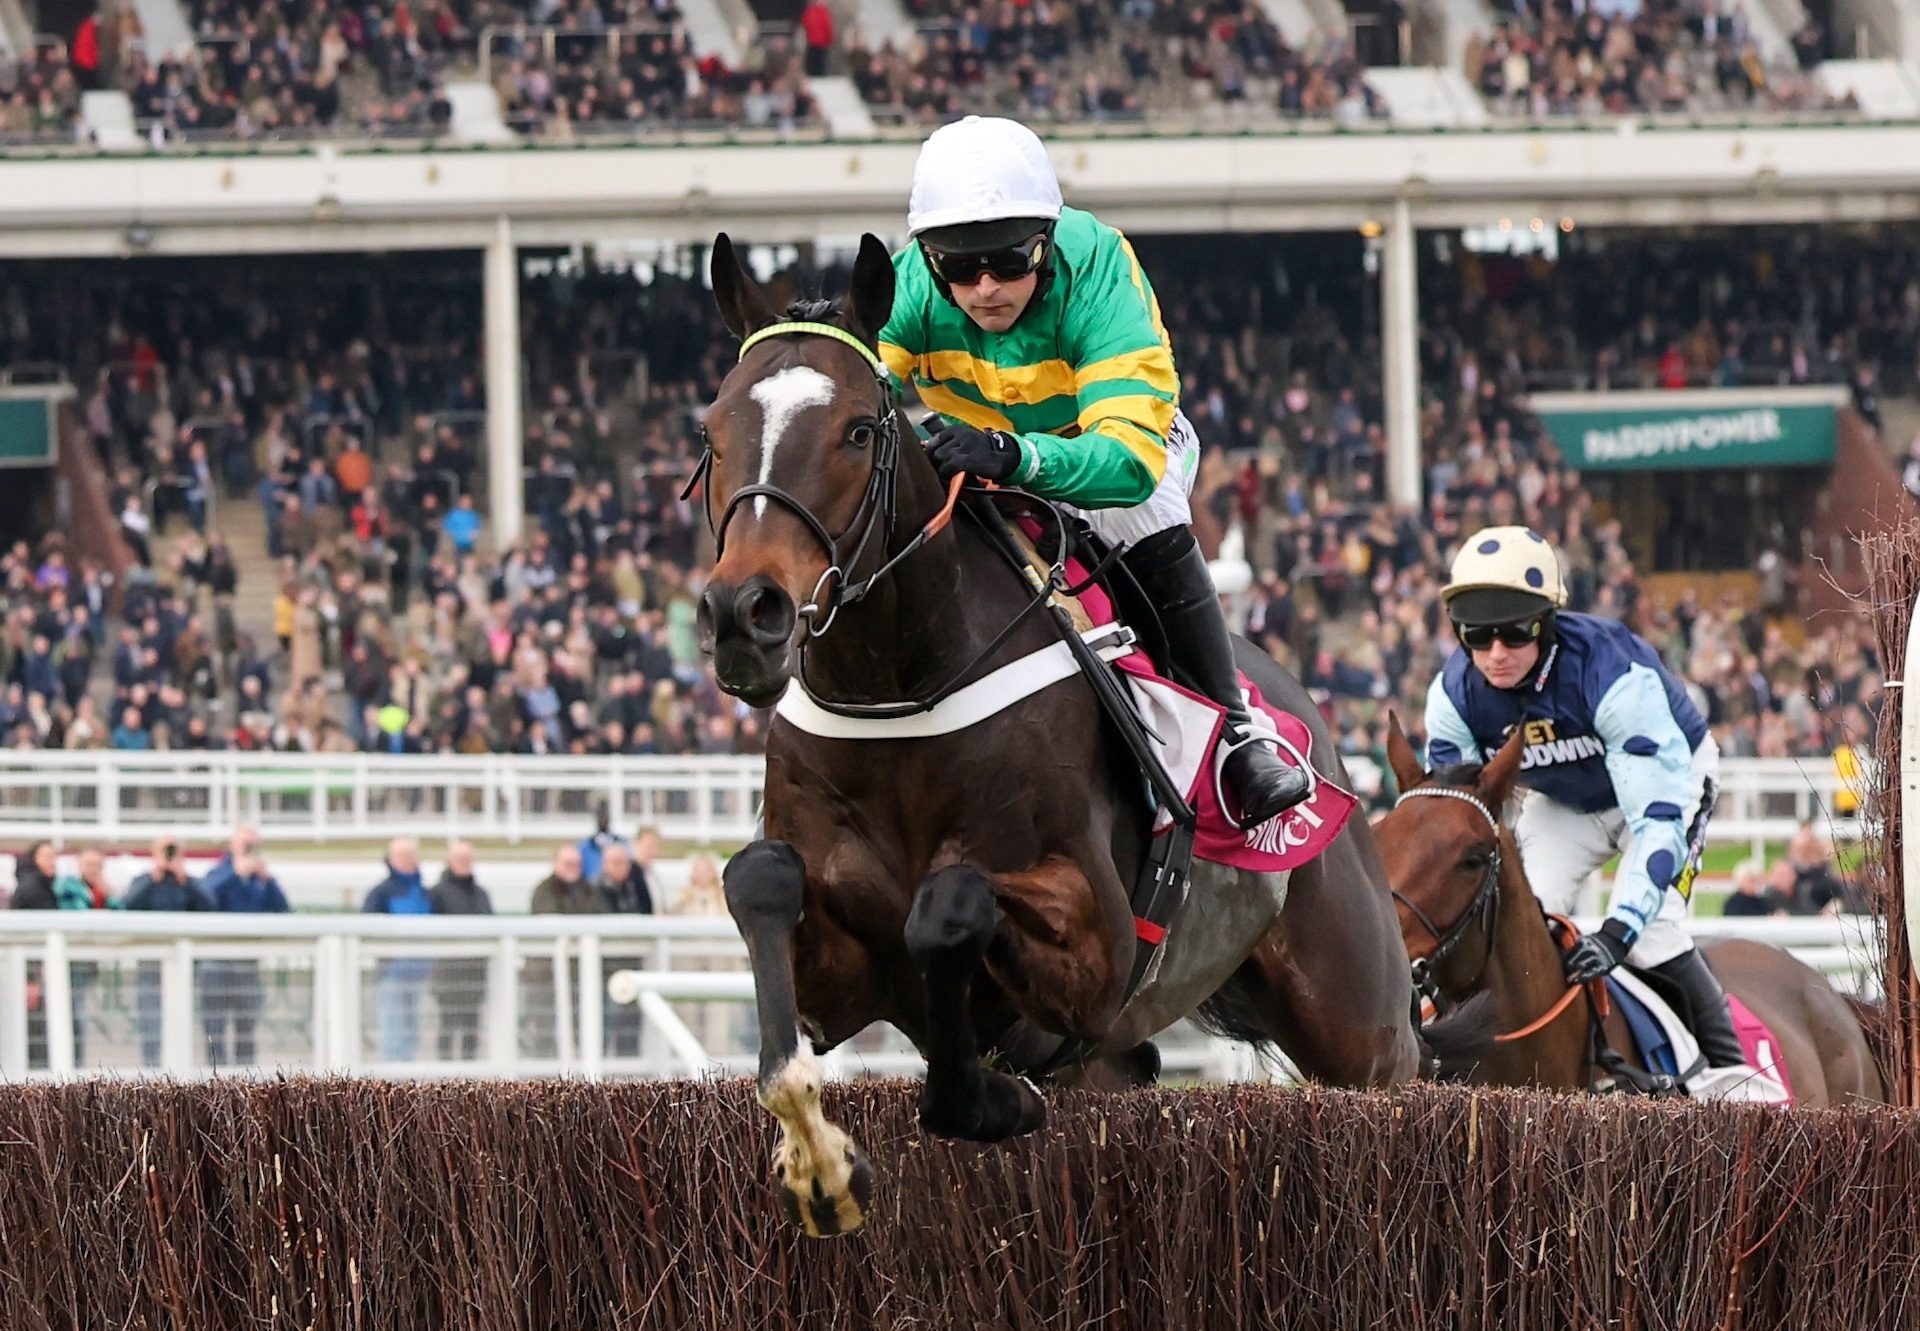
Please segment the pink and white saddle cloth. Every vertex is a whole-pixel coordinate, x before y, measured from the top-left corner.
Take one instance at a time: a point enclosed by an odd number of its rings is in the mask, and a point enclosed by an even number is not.
[[[1274,743],[1282,758],[1307,770],[1314,786],[1306,801],[1249,830],[1239,830],[1222,809],[1219,771],[1227,753],[1216,746],[1224,720],[1224,709],[1157,673],[1149,656],[1134,645],[1132,633],[1119,625],[1107,597],[1095,587],[1078,597],[1094,626],[1081,634],[1091,648],[1123,674],[1140,718],[1157,747],[1161,761],[1196,813],[1195,857],[1249,871],[1273,872],[1296,868],[1327,848],[1359,804],[1355,796],[1314,771],[1310,761],[1312,736],[1305,722],[1269,704],[1242,673],[1256,734]],[[992,672],[922,713],[885,719],[844,716],[820,706],[795,678],[774,710],[779,718],[809,734],[844,740],[897,740],[949,734],[972,726],[1080,671],[1069,645],[1058,642]],[[1156,831],[1168,831],[1172,820],[1162,811]],[[1072,577],[1084,577],[1070,564]]]

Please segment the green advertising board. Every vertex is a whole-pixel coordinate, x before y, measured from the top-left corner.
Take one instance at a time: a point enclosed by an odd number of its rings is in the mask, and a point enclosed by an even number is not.
[[[51,385],[43,387],[0,389],[0,468],[48,467],[57,461],[57,401],[73,391],[64,385]]]
[[[1531,404],[1571,467],[1584,471],[1733,468],[1824,465],[1835,457],[1837,411],[1845,399],[1843,390],[1798,388],[1774,390],[1683,390],[1670,392],[1568,393],[1536,395]]]

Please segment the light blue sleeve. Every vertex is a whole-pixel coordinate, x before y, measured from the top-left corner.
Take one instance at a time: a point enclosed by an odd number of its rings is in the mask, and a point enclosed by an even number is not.
[[[1693,801],[1692,749],[1671,710],[1663,682],[1654,670],[1636,663],[1607,690],[1595,712],[1595,731],[1606,747],[1605,764],[1634,845],[1632,857],[1624,857],[1616,873],[1610,912],[1636,938],[1660,909],[1665,893],[1684,867],[1686,854],[1685,810]]]
[[[1427,735],[1427,766],[1432,770],[1459,763],[1480,760],[1478,745],[1472,731],[1448,694],[1442,673],[1434,678],[1428,691],[1424,716],[1424,723]]]

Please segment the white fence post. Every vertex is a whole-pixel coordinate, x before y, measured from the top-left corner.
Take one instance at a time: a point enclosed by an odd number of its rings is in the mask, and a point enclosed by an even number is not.
[[[511,934],[503,934],[498,940],[488,964],[486,987],[488,1062],[499,1075],[511,1075],[518,1069],[518,1002],[520,958],[519,940]]]
[[[19,1078],[28,1074],[28,1008],[26,1002],[0,998],[0,1076]],[[0,983],[6,996],[18,995],[23,1001],[26,994],[28,969],[25,945],[15,945],[0,949]]]
[[[597,1080],[602,1076],[606,1026],[603,1013],[604,984],[600,937],[590,932],[579,935],[579,1030],[581,1071],[590,1080]]]
[[[167,1071],[175,1075],[187,1075],[194,1068],[194,946],[191,937],[177,938],[161,965],[161,1065]]]
[[[360,937],[354,933],[341,938],[340,980],[334,1002],[336,1039],[335,1050],[335,1066],[343,1070],[351,1070],[361,1065],[363,1044],[362,1013],[363,956]]]
[[[575,1065],[576,1059],[572,1013],[572,991],[568,975],[569,950],[567,936],[559,935],[552,941],[553,966],[551,984],[553,1001],[555,1045],[561,1073],[570,1072]]]
[[[46,936],[43,972],[42,1007],[45,1019],[49,1071],[56,1075],[72,1075],[75,1062],[71,969],[66,935],[55,930]]]

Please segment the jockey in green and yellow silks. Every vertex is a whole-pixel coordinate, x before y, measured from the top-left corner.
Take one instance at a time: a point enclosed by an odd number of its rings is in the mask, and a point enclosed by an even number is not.
[[[1167,633],[1175,678],[1226,708],[1224,780],[1236,820],[1251,827],[1303,800],[1311,789],[1305,773],[1281,761],[1270,742],[1253,737],[1227,629],[1205,561],[1190,530],[1189,500],[1199,456],[1199,442],[1179,407],[1179,380],[1153,289],[1124,235],[1084,211],[1064,207],[1047,150],[1031,131],[1011,120],[970,117],[931,134],[916,162],[908,222],[914,241],[895,257],[896,291],[892,314],[880,337],[880,353],[895,376],[910,382],[946,423],[927,444],[943,479],[960,471],[1023,488],[1075,510],[1106,540],[1126,547],[1126,566],[1156,604]]]

